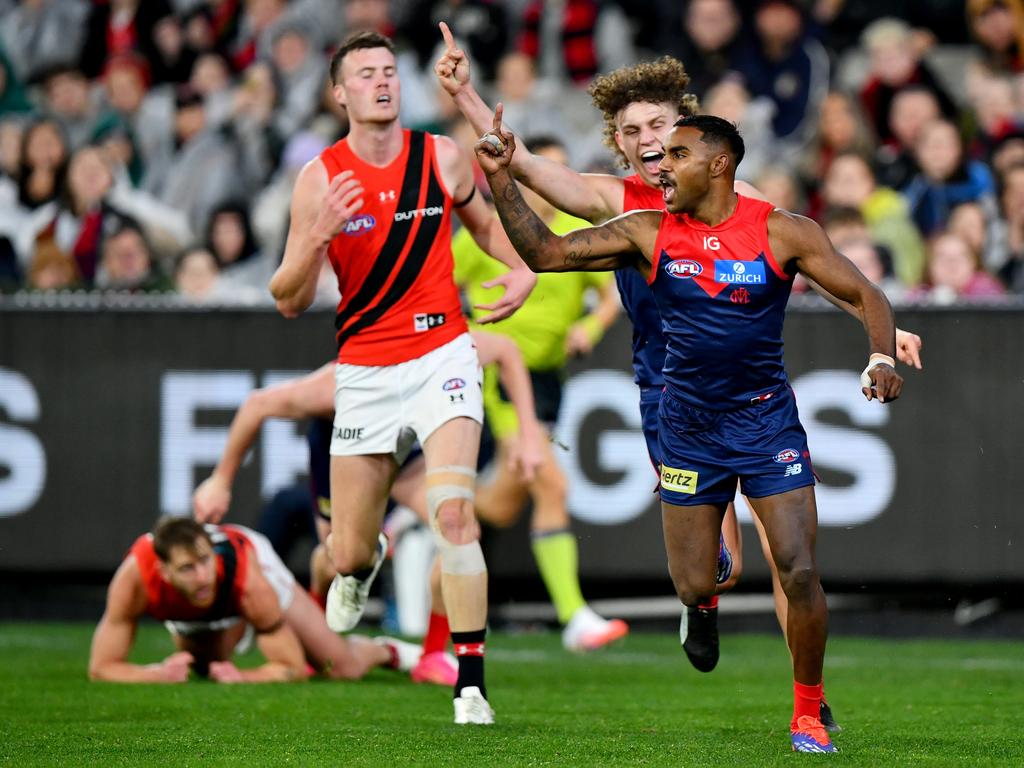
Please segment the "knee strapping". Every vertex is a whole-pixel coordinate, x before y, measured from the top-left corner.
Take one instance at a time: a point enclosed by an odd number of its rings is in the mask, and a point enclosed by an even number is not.
[[[437,516],[443,503],[454,499],[472,502],[474,498],[476,473],[474,469],[462,466],[448,465],[429,470],[426,477],[427,488],[426,493],[429,517],[441,558],[441,572],[453,575],[474,575],[486,572],[486,567],[481,548],[478,541],[460,545],[451,543],[442,533]]]

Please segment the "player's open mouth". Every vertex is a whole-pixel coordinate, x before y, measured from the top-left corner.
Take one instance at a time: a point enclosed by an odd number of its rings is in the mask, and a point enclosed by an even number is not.
[[[646,151],[641,154],[640,157],[642,163],[647,171],[652,175],[657,175],[659,163],[663,157],[663,153],[655,151]]]
[[[675,193],[675,182],[664,176],[659,176],[659,183],[662,188],[662,194],[664,202],[667,204],[671,201]]]
[[[383,95],[378,96],[376,100],[377,104],[391,104],[391,99],[390,95],[386,94],[381,94]]]

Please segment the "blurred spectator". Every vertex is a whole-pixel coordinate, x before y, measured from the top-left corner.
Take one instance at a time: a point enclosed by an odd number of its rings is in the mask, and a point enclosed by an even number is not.
[[[175,261],[174,282],[178,294],[192,303],[208,303],[218,298],[218,285],[219,267],[215,258],[206,248],[195,247],[183,251]]]
[[[870,69],[868,78],[861,90],[860,97],[878,138],[881,142],[888,142],[894,139],[890,128],[890,113],[893,97],[898,90],[908,85],[919,84],[934,93],[944,116],[951,117],[957,113],[955,105],[927,64],[922,60],[922,52],[911,28],[906,22],[893,18],[883,18],[872,23],[864,31],[861,44],[867,49],[870,59]]]
[[[504,108],[503,120],[522,136],[545,135],[567,135],[569,129],[562,114],[560,100],[562,96],[560,90],[549,81],[537,81],[534,60],[525,54],[518,52],[511,52],[502,57],[497,66],[497,79],[495,84],[496,100],[502,102]],[[575,158],[578,162],[583,158]]]
[[[24,0],[15,7],[0,16],[0,46],[8,57],[17,75],[24,81],[31,79],[38,72],[58,63],[77,61],[83,41],[84,23],[89,10],[89,3],[84,0]]]
[[[827,45],[831,51],[840,52],[856,47],[863,30],[873,22],[885,16],[896,15],[908,22],[911,26],[927,29],[928,37],[937,38],[941,43],[963,44],[968,41],[964,23],[964,0],[812,0],[813,12],[816,22],[825,29]]]
[[[241,72],[258,59],[268,57],[271,46],[271,37],[275,24],[286,19],[287,0],[244,0],[238,26],[238,34],[230,49],[230,58],[235,71]]]
[[[903,192],[910,206],[911,214],[919,230],[927,237],[935,233],[944,226],[953,207],[964,202],[978,201],[990,210],[994,210],[995,185],[991,172],[982,162],[966,160],[961,138],[956,126],[947,120],[940,119],[923,126],[914,148],[914,156],[920,170]]]
[[[812,191],[809,214],[816,219],[821,213],[822,203],[818,187],[828,170],[833,158],[838,154],[848,152],[868,157],[875,148],[872,133],[856,101],[849,95],[839,91],[830,91],[822,103],[814,133],[809,146],[799,153],[799,171],[802,182]]]
[[[220,204],[212,211],[206,233],[205,245],[214,256],[221,271],[220,282],[223,295],[234,300],[249,301],[271,300],[267,286],[279,261],[261,252],[254,236],[247,206],[241,202],[231,201]]]
[[[509,42],[508,36],[509,22],[504,3],[499,0],[412,0],[412,6],[397,33],[410,43],[416,52],[421,67],[432,66],[436,58],[435,53],[440,42],[439,22],[446,21],[461,48],[467,51],[474,66],[478,68],[477,74],[486,82],[492,82],[497,74],[498,61],[507,50]]]
[[[243,82],[232,92],[232,129],[239,140],[236,150],[240,153],[243,163],[253,178],[266,179],[275,165],[275,159],[289,134],[285,126],[291,119],[284,110],[280,110],[280,98],[282,87],[277,70],[271,62],[256,62],[243,73]]]
[[[112,222],[112,229],[104,235],[102,243],[102,257],[96,279],[96,286],[102,290],[146,293],[171,291],[174,286],[161,272],[155,262],[148,243],[138,225],[127,219],[120,219]]]
[[[900,281],[894,277],[888,269],[885,260],[877,247],[867,238],[857,238],[843,242],[843,248],[836,248],[848,259],[874,284],[881,288],[891,302],[900,302],[906,294],[906,290]]]
[[[189,86],[203,97],[210,124],[219,126],[231,120],[235,98],[230,65],[224,56],[214,51],[198,54],[188,78]]]
[[[870,239],[870,234],[863,216],[859,209],[855,207],[839,205],[827,208],[824,212],[821,219],[821,226],[835,247],[841,252],[845,243],[860,239]]]
[[[152,59],[154,81],[158,83],[178,84],[187,82],[199,52],[190,47],[186,38],[181,20],[175,15],[167,14],[158,19],[152,31],[157,50]]]
[[[18,175],[24,126],[23,120],[19,117],[6,116],[0,119],[0,189],[7,194],[0,193],[0,206],[12,204],[14,199],[15,186]]]
[[[1015,101],[1013,82],[1009,77],[989,75],[978,78],[971,97],[971,104],[976,120],[976,126],[970,154],[977,159],[987,159],[1002,138],[1013,133],[1024,125],[1024,116]]]
[[[92,99],[89,82],[83,74],[75,65],[61,64],[54,66],[39,74],[38,80],[42,85],[43,104],[42,111],[60,122],[72,149],[82,146],[88,141],[101,114],[101,109]]]
[[[736,124],[744,138],[745,150],[743,163],[737,168],[737,178],[748,181],[758,177],[766,164],[777,159],[775,142],[771,124],[775,109],[774,104],[764,96],[752,100],[740,77],[735,75],[730,75],[721,80],[708,91],[702,102],[702,113],[719,116]]]
[[[307,125],[315,113],[320,95],[320,89],[327,75],[327,63],[323,55],[312,45],[308,30],[298,22],[277,25],[272,40],[271,59],[280,78],[282,89],[280,93],[282,103],[278,111],[277,126],[284,136],[289,136]]]
[[[997,177],[1002,176],[1008,168],[1024,161],[1024,127],[1003,136],[996,144],[992,151],[991,162],[992,169]]]
[[[931,240],[928,251],[926,282],[909,294],[909,298],[926,300],[940,304],[948,304],[960,301],[985,301],[1003,296],[1006,290],[993,276],[984,271],[976,255],[965,241],[956,234],[944,232]]]
[[[205,230],[210,213],[215,206],[228,199],[243,197],[245,191],[253,186],[254,170],[239,163],[239,153],[225,135],[208,125],[203,98],[188,86],[181,86],[176,93],[174,121],[175,150],[174,154],[148,166],[143,188],[157,196],[162,202],[187,214],[193,231],[200,232]]]
[[[941,117],[939,102],[932,91],[921,85],[910,85],[899,89],[894,93],[889,114],[890,141],[879,145],[875,157],[879,183],[897,189],[904,188],[919,170],[914,157],[913,150],[922,128],[929,123]]]
[[[129,53],[112,59],[104,76],[104,92],[107,105],[118,121],[101,120],[94,130],[93,139],[113,128],[119,123],[127,128],[131,145],[137,154],[137,167],[132,169],[134,183],[139,184],[147,166],[170,154],[173,150],[173,118],[174,112],[173,93],[167,87],[149,90],[149,67],[141,55]],[[122,158],[127,167],[132,164],[129,160]]]
[[[963,239],[987,269],[990,265],[987,258],[990,227],[987,214],[981,205],[975,202],[968,202],[957,205],[950,213],[947,230]]]
[[[765,166],[761,172],[752,182],[767,200],[777,207],[796,213],[803,213],[807,207],[796,178],[793,173],[783,166],[775,165]]]
[[[998,275],[1009,290],[1019,295],[1024,295],[1024,160],[1017,164],[1009,166],[1000,177],[1000,217],[994,232],[989,264],[998,269]]]
[[[149,63],[158,81],[162,72],[162,54],[156,38],[157,23],[171,15],[171,10],[166,0],[110,0],[110,2],[93,2],[85,25],[86,33],[78,66],[88,79],[98,78],[104,71],[109,60],[115,56],[135,51],[141,54]]]
[[[48,291],[68,290],[81,287],[81,278],[74,260],[57,245],[53,237],[46,237],[37,244],[29,265],[26,287],[30,290],[43,292]]]
[[[686,63],[687,71],[691,78],[689,89],[702,100],[706,93],[730,71],[734,69],[736,52],[741,28],[741,18],[733,0],[691,0],[685,7],[683,19],[683,34],[672,35],[673,45],[657,52],[671,55]]]
[[[558,83],[569,82],[579,86],[586,86],[598,72],[605,72],[635,63],[636,58],[627,20],[617,6],[598,0],[529,0],[522,14],[520,34],[515,48],[535,60],[541,77]]]
[[[1019,0],[967,0],[967,15],[970,32],[980,48],[985,66],[994,72],[1012,73],[1024,71],[1024,3]]]
[[[748,89],[753,96],[766,96],[772,100],[776,108],[772,124],[775,136],[798,146],[810,137],[816,114],[828,90],[830,67],[828,57],[822,45],[811,34],[805,20],[801,3],[794,0],[759,0],[754,16],[755,40],[741,48],[736,61],[736,68],[744,76]]]
[[[13,114],[22,114],[31,112],[33,108],[23,83],[11,64],[9,59],[0,46],[0,118]]]
[[[825,206],[849,206],[860,211],[869,230],[872,240],[887,247],[892,254],[894,272],[907,287],[921,282],[924,264],[924,248],[921,238],[910,217],[906,201],[892,189],[878,186],[871,167],[865,159],[853,153],[844,153],[835,157],[824,180],[822,191]]]

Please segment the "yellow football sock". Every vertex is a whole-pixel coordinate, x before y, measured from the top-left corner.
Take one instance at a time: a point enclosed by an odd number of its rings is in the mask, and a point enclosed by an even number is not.
[[[541,575],[556,611],[561,624],[566,624],[577,610],[586,604],[579,585],[577,540],[567,528],[550,531],[534,531],[531,538],[532,549]]]

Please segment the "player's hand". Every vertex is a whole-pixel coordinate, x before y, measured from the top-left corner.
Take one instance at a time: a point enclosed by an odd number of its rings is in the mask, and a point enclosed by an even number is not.
[[[868,400],[876,399],[882,403],[890,402],[898,398],[902,390],[903,378],[889,365],[885,363],[879,363],[864,372],[871,382],[870,387],[862,386],[862,392]]]
[[[477,160],[483,171],[488,175],[494,175],[509,165],[515,150],[515,139],[513,134],[504,130],[501,123],[503,110],[503,106],[500,102],[496,105],[492,129],[483,135],[475,144],[475,151]]]
[[[241,672],[238,669],[231,661],[215,661],[210,663],[209,668],[209,678],[219,683],[231,684],[244,682]]]
[[[537,275],[525,267],[520,267],[482,284],[483,288],[504,287],[504,293],[499,300],[488,304],[475,305],[476,309],[492,313],[478,319],[479,324],[493,323],[511,316],[523,303],[529,295],[537,281]]]
[[[313,230],[331,239],[338,235],[349,221],[363,205],[363,187],[351,170],[345,170],[331,179],[327,192],[322,201]]]
[[[921,337],[916,334],[896,328],[895,335],[897,359],[907,365],[918,369],[922,369],[922,365],[920,357],[920,351],[923,345]]]
[[[202,482],[195,490],[192,500],[194,518],[201,523],[220,523],[229,509],[231,498],[231,486],[215,473]]]
[[[179,651],[169,656],[160,663],[159,668],[162,678],[165,682],[176,683],[187,682],[190,670],[190,665],[194,662],[194,658],[191,653],[184,651]]]
[[[546,458],[543,443],[544,436],[542,430],[538,428],[525,430],[521,429],[518,437],[512,440],[509,445],[509,466],[512,471],[518,474],[523,481],[529,483],[534,481],[539,470]]]
[[[470,67],[468,57],[464,51],[456,47],[454,38],[447,24],[442,21],[439,25],[445,44],[445,50],[434,66],[435,73],[444,90],[453,97],[457,96],[470,80]]]
[[[566,353],[570,356],[584,356],[590,354],[593,350],[594,345],[592,340],[591,333],[583,323],[578,322],[571,326],[567,335],[565,343]]]

